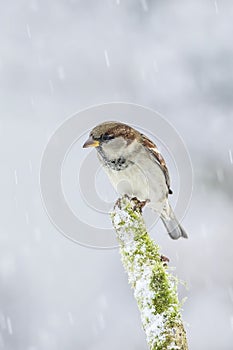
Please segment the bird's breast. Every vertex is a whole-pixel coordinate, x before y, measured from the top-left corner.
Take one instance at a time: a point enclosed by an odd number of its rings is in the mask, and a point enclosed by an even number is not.
[[[156,210],[160,211],[163,204],[166,201],[168,193],[168,189],[163,171],[160,166],[143,147],[137,147],[126,154],[126,152],[110,152],[106,154],[103,149],[99,149],[98,154],[105,171],[118,194],[122,195],[126,194],[132,197],[136,197],[142,201],[150,199],[149,206]]]
[[[122,157],[120,157],[115,159],[109,160],[105,159],[104,165],[109,168],[115,171],[121,171],[125,170],[128,166],[132,165],[132,162],[126,160],[126,158]]]

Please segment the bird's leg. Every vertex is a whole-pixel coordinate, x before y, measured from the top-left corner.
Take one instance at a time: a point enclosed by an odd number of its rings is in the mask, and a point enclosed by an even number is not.
[[[115,203],[114,208],[119,207],[121,210],[122,206],[121,208],[122,199],[120,196]],[[125,197],[129,199],[130,199],[128,195],[126,194],[122,197]]]
[[[169,258],[163,255],[161,255],[160,258],[161,262],[163,262],[163,265],[166,266],[168,265],[166,264],[170,261]]]
[[[150,201],[151,200],[147,199],[143,201],[140,201],[136,198],[138,197],[134,197],[130,199],[135,203],[135,205],[134,210],[139,209],[140,212],[142,212],[142,210],[145,206],[146,204],[150,202]]]
[[[131,202],[132,200],[135,204],[134,208],[133,208],[134,210],[139,209],[140,213],[142,213],[142,209],[144,208],[146,204],[150,202],[150,201],[151,200],[147,199],[143,201],[138,200],[137,197],[132,197],[134,198],[131,198]],[[118,198],[118,199],[115,204],[114,207],[114,208],[119,207],[121,209],[122,198]],[[126,194],[123,196],[127,198],[130,199],[130,197]]]

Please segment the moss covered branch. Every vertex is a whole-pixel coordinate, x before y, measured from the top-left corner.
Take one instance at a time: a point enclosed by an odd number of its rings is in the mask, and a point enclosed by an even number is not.
[[[128,274],[129,281],[134,290],[134,295],[141,313],[142,324],[145,331],[147,340],[150,350],[164,350],[168,349],[173,350],[188,350],[185,330],[182,322],[180,305],[177,294],[177,281],[168,268],[159,252],[159,248],[150,237],[147,232],[141,213],[141,203],[125,196],[118,200],[111,216],[114,228],[115,228],[120,247],[121,258],[125,269]]]

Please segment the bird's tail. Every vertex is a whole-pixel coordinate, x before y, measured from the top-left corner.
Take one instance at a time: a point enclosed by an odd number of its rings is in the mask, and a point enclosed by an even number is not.
[[[166,228],[168,233],[172,239],[177,239],[181,237],[186,238],[188,238],[188,235],[179,223],[175,216],[175,215],[169,203],[164,209],[161,214],[161,218]]]

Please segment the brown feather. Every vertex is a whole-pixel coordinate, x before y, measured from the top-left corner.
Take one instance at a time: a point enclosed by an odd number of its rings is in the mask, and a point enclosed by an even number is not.
[[[167,166],[166,167],[166,163],[164,159],[158,150],[157,146],[148,138],[143,134],[142,133],[139,142],[141,142],[144,147],[149,150],[150,154],[154,157],[156,161],[160,166],[164,174],[165,178],[168,188],[168,193],[171,194],[173,193],[171,189],[170,188],[170,179]]]
[[[106,132],[110,135],[114,135],[114,137],[119,137],[119,136],[123,137],[130,143],[135,139],[135,135],[138,134],[140,135],[136,130],[129,126],[125,124],[118,122],[106,122],[99,125],[92,130],[91,135],[92,136],[97,139],[101,137],[101,135],[105,134]]]
[[[142,134],[133,128],[123,123],[111,121],[112,122],[105,122],[95,127],[90,134],[94,139],[98,139],[107,132],[108,135],[113,135],[115,138],[120,136],[126,139],[128,144],[129,144],[136,139],[147,149],[161,168],[164,174],[169,194],[172,194],[172,190],[170,188],[170,180],[168,170],[164,159],[158,150],[157,146],[148,138],[143,134]]]

